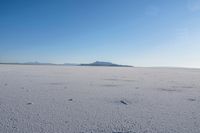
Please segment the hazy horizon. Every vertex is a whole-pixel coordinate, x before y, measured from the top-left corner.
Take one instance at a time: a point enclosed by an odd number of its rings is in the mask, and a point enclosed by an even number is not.
[[[90,63],[96,61],[104,61],[135,66],[150,67],[155,66],[184,67],[200,68],[200,44],[200,24],[200,0],[170,0],[166,1],[160,0],[144,0],[140,1],[132,0],[76,0],[70,1],[58,0],[60,1],[52,0],[47,1],[45,0],[21,0],[17,1],[13,0],[1,0],[0,5],[0,62],[8,63],[13,62],[34,62],[34,61],[60,64],[65,63]]]

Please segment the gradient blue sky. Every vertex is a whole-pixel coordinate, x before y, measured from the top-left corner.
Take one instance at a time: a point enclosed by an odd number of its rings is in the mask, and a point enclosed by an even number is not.
[[[200,0],[0,0],[0,62],[29,62],[33,61],[59,63],[71,62],[74,63],[83,63],[92,62],[97,60],[104,61],[110,61],[115,63],[139,66],[161,66],[194,67],[200,67]]]

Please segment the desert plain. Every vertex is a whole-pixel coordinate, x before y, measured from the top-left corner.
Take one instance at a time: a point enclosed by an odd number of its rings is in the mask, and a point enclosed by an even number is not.
[[[124,67],[103,67],[75,66],[21,65],[0,65],[0,133],[200,133],[200,69],[172,68],[156,68]]]

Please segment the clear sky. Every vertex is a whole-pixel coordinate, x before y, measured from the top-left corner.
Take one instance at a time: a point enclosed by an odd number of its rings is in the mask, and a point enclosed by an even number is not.
[[[110,61],[115,63],[132,65],[137,66],[163,66],[200,67],[200,0],[0,0],[0,62],[31,62],[33,61],[59,63],[85,63],[92,62],[97,60],[102,61]]]

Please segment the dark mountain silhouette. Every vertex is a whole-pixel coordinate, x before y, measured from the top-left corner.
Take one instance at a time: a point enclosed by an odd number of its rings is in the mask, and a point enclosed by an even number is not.
[[[79,64],[82,66],[106,66],[119,67],[131,67],[133,66],[125,65],[114,64],[110,62],[108,62],[96,61],[96,62],[88,64]]]

